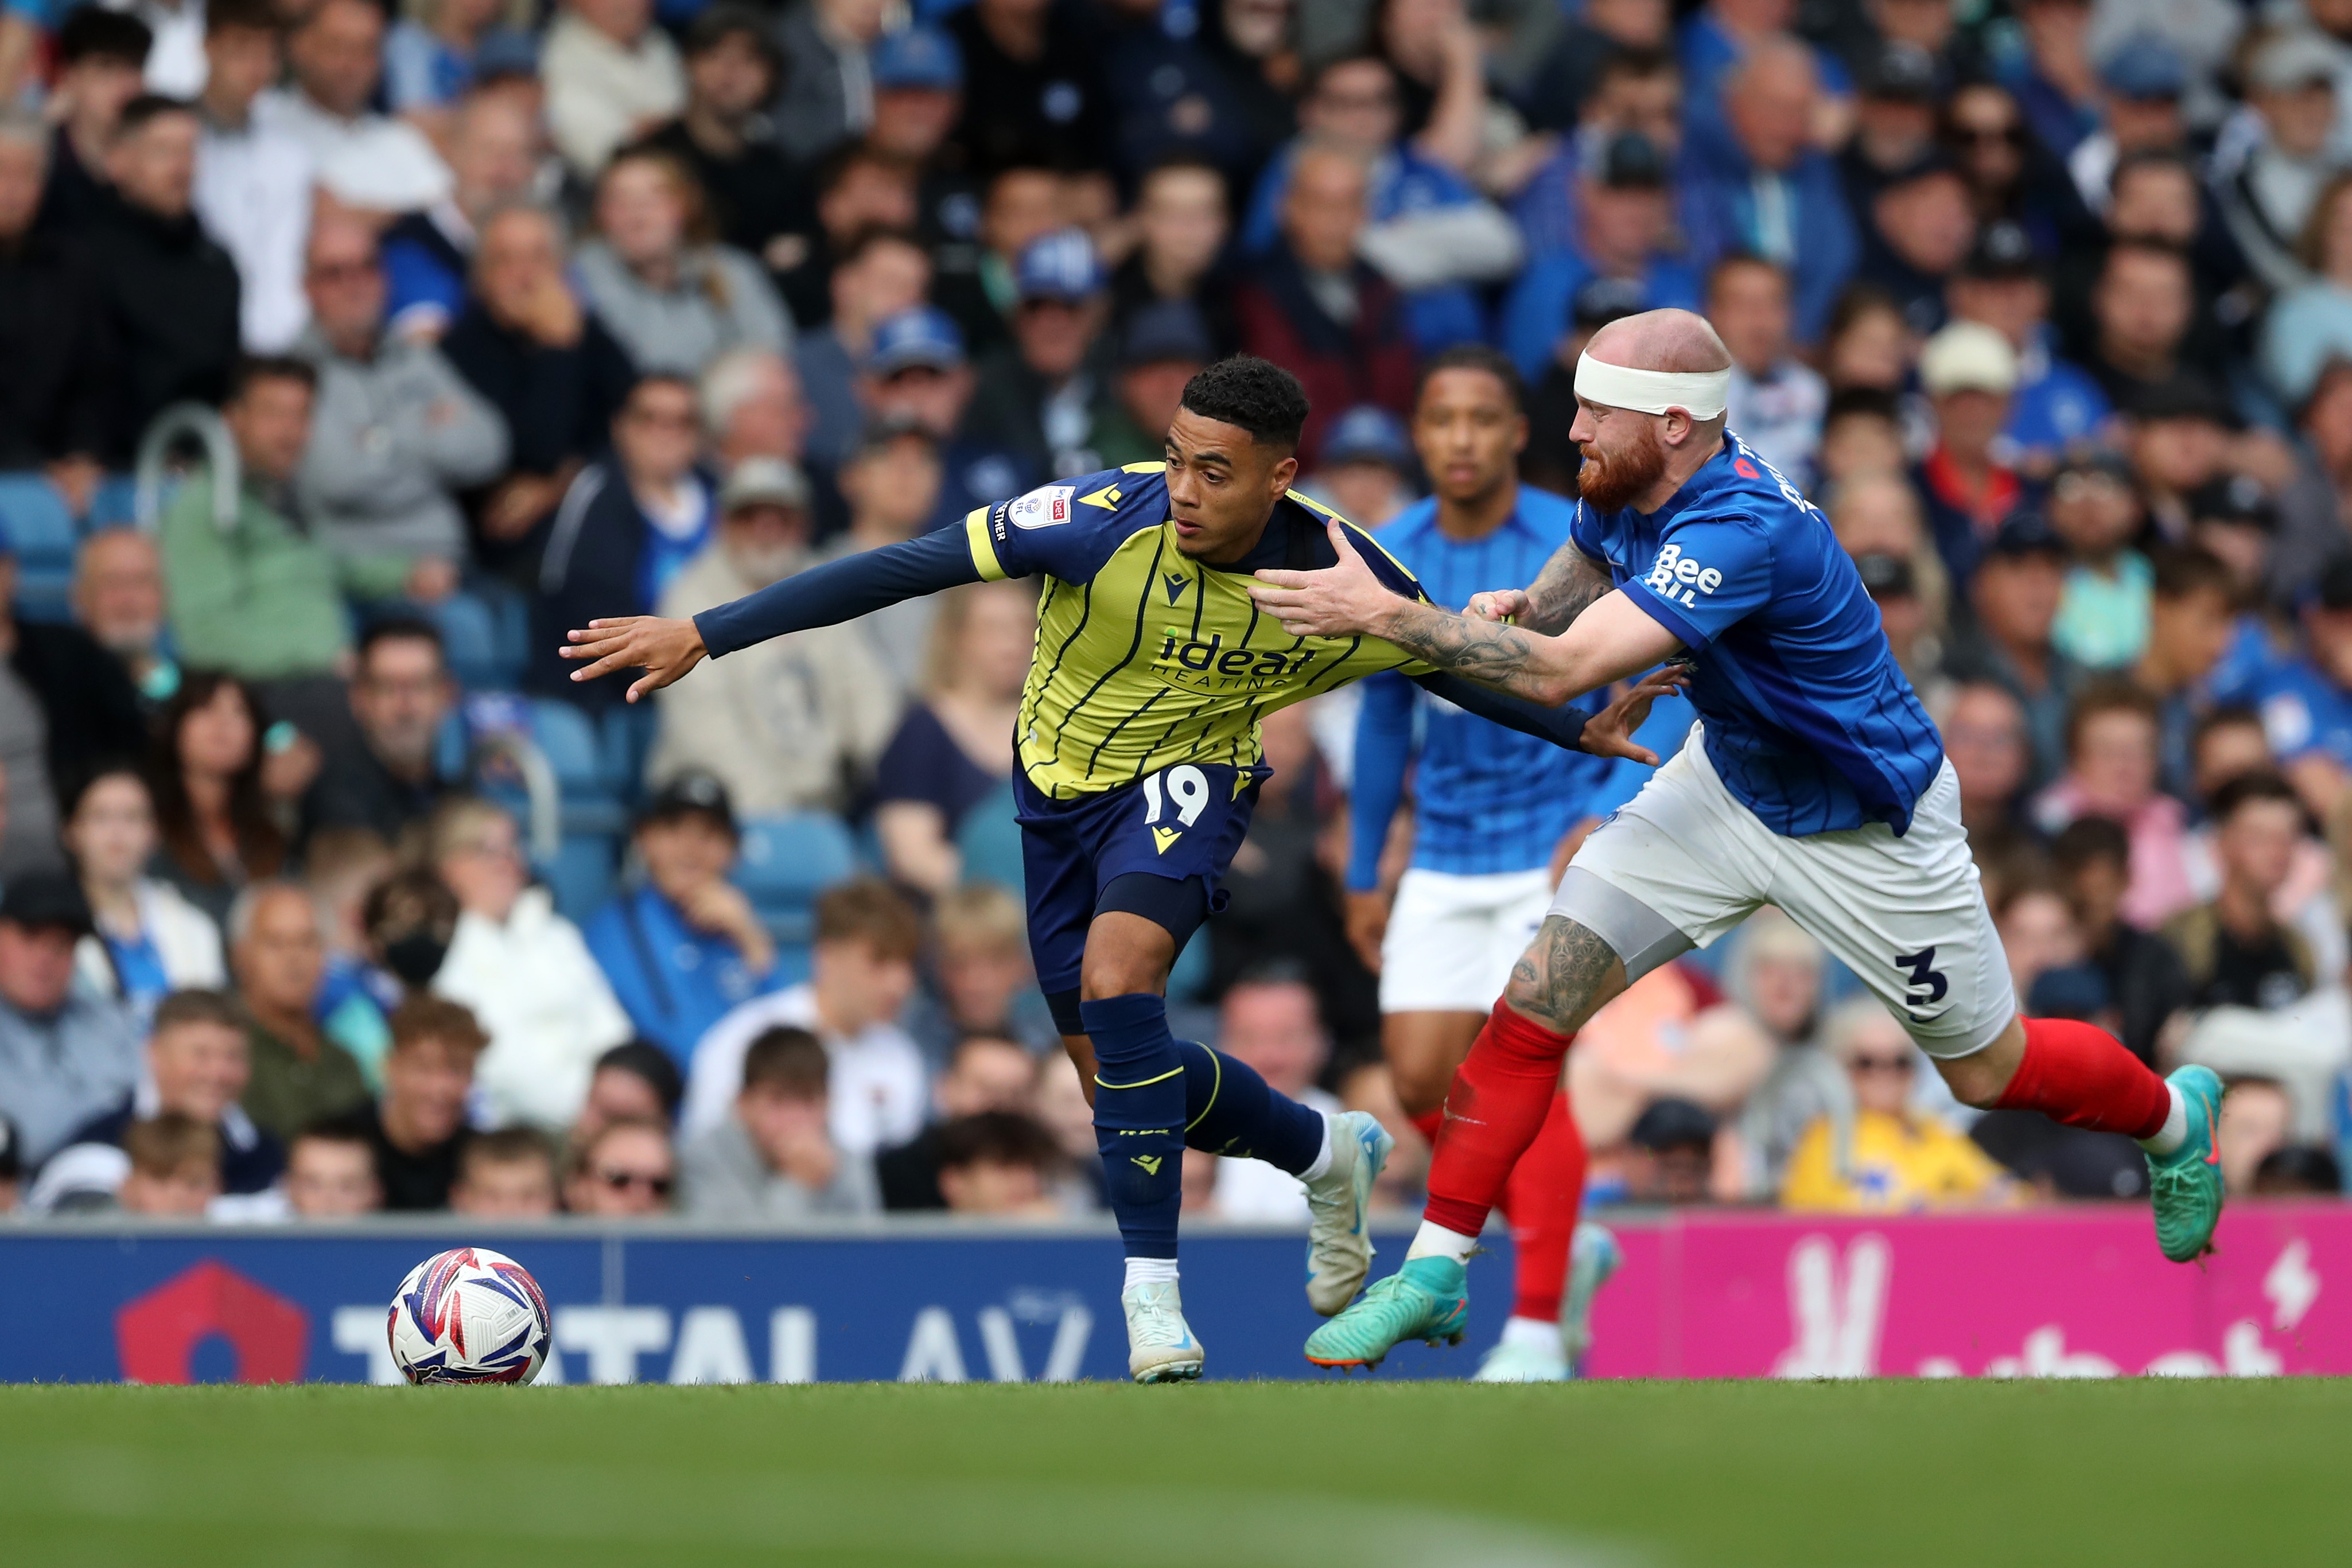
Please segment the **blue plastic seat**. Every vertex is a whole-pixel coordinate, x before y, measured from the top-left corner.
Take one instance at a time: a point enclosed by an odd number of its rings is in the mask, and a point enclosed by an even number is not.
[[[69,620],[69,598],[78,534],[77,525],[63,497],[39,474],[0,474],[0,525],[17,562],[16,612],[26,620],[50,622]]]
[[[102,480],[95,491],[86,522],[90,530],[134,525],[137,519],[136,502],[137,485],[133,475],[113,473]]]
[[[486,601],[467,591],[459,591],[436,604],[425,607],[426,612],[440,632],[450,672],[461,686],[470,690],[492,689],[510,683],[502,680],[499,664],[498,634],[494,614]]]
[[[814,936],[814,903],[821,892],[855,875],[856,864],[853,838],[843,821],[826,813],[804,812],[748,821],[741,824],[742,841],[735,878],[772,935],[782,944],[807,944]]]

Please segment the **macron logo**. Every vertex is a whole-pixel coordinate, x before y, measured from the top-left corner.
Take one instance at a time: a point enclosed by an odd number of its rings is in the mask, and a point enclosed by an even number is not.
[[[1679,544],[1665,544],[1643,580],[1644,585],[1666,599],[1694,607],[1698,594],[1710,594],[1720,586],[1724,577],[1718,570],[1705,567],[1696,559],[1685,555]]]

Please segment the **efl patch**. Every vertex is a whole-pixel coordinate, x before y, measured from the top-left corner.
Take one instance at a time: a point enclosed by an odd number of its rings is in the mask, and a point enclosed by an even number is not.
[[[1076,486],[1049,486],[1034,490],[1008,503],[1007,517],[1015,527],[1030,530],[1067,523],[1072,515]]]

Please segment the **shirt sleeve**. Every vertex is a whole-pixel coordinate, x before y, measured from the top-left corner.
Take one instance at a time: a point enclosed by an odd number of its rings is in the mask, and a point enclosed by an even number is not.
[[[1742,619],[1763,606],[1771,598],[1772,554],[1769,535],[1753,519],[1737,515],[1688,518],[1669,530],[1651,570],[1642,577],[1626,580],[1621,590],[1647,613],[1675,633],[1694,652],[1701,650]]]
[[[779,635],[848,621],[901,601],[1003,573],[990,573],[955,530],[940,530],[905,542],[856,554],[794,574],[755,592],[693,617],[710,656],[715,658]]]
[[[1402,800],[1411,750],[1414,695],[1410,683],[1391,671],[1370,676],[1362,685],[1363,698],[1356,727],[1350,812],[1350,852],[1345,884],[1349,892],[1368,891],[1377,886],[1379,863],[1395,810]]]
[[[1070,582],[1088,582],[1119,544],[1141,527],[1156,524],[1164,514],[1146,506],[1147,493],[1158,486],[1157,463],[1134,471],[1110,470],[1043,486],[967,516],[964,530],[971,559],[984,580],[1045,574]]]

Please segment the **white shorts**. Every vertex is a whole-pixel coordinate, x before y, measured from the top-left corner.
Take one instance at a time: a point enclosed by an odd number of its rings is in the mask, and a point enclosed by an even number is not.
[[[1981,1050],[2006,1029],[2017,1011],[2011,977],[1959,819],[1958,779],[1948,761],[1918,801],[1908,832],[1898,838],[1885,823],[1800,838],[1775,834],[1727,789],[1706,757],[1702,735],[1695,728],[1689,740],[1631,801],[1585,840],[1550,909],[1598,933],[1625,959],[1630,980],[1692,946],[1706,946],[1765,903],[1777,905],[1844,963],[1883,1000],[1927,1054],[1952,1059]]]
[[[1401,879],[1383,941],[1379,1004],[1383,1013],[1437,1011],[1487,1013],[1503,992],[1512,967],[1535,936],[1551,903],[1554,886],[1547,870],[1465,875],[1413,868]]]

